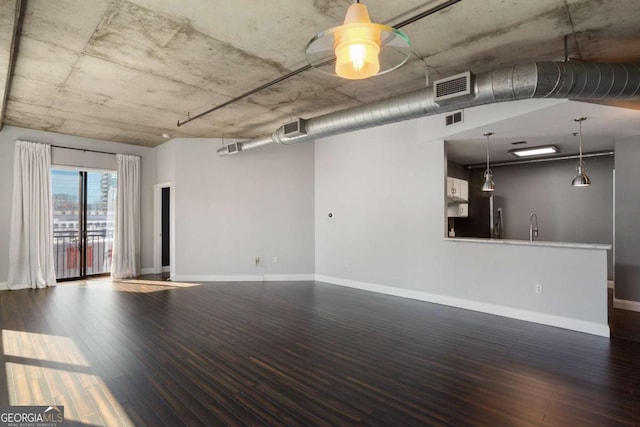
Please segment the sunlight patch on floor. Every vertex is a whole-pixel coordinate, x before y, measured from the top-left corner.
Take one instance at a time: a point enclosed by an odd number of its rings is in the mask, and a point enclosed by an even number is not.
[[[124,280],[116,280],[112,281],[115,283],[138,284],[143,285],[162,286],[160,287],[174,288],[189,287],[198,286],[201,284],[199,283],[175,282],[171,281],[159,281],[155,280],[135,279],[128,279]]]
[[[28,332],[9,330],[2,330],[2,338],[4,353],[7,356],[12,356],[22,358],[54,362],[79,366],[90,366],[71,338],[67,337]]]
[[[87,372],[90,366],[71,338],[11,330],[2,330],[2,340],[6,357],[10,357],[13,361],[5,363],[9,401],[12,406],[39,405],[64,406],[64,416],[66,420],[93,426],[133,426],[134,424],[100,377]]]
[[[148,293],[171,290],[181,288],[187,288],[202,285],[198,283],[177,282],[156,280],[132,279],[92,278],[92,279],[82,280],[70,282],[65,282],[63,286],[76,285],[88,288],[108,290],[113,290],[121,292],[140,293]]]

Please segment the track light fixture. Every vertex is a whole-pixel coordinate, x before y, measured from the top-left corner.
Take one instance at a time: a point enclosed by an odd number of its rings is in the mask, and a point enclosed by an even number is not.
[[[577,173],[573,179],[571,185],[574,187],[583,187],[590,186],[591,182],[590,178],[586,175],[586,168],[585,164],[583,160],[582,143],[582,122],[586,120],[586,117],[583,117],[574,119],[575,122],[578,122],[579,126],[579,160],[576,167]]]
[[[493,192],[495,189],[495,184],[492,178],[492,172],[489,166],[489,139],[493,132],[487,132],[483,134],[487,139],[486,146],[486,151],[487,165],[486,169],[484,173],[484,181],[481,188],[482,192]]]

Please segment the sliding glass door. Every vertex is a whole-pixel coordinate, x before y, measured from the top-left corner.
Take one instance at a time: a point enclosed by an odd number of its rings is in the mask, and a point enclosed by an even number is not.
[[[76,279],[94,275],[109,273],[111,266],[115,213],[116,173],[109,171],[94,171],[63,169],[53,169],[52,172],[54,255],[56,266],[56,276],[58,280]]]

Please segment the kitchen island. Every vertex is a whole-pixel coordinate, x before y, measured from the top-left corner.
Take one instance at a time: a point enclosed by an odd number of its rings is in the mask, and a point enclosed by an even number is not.
[[[482,302],[475,308],[471,305],[463,307],[514,318],[536,322],[603,336],[609,336],[607,309],[607,251],[611,249],[611,245],[562,242],[443,237],[447,259],[447,281],[458,296],[463,295],[466,300]]]

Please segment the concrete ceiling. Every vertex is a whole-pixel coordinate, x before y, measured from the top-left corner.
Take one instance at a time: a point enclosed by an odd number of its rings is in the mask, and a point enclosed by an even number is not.
[[[10,89],[6,101],[3,123],[67,134],[151,146],[164,143],[163,132],[175,137],[209,137],[248,138],[265,135],[293,117],[310,117],[421,88],[425,83],[425,66],[432,80],[468,70],[476,73],[529,60],[563,60],[563,36],[569,35],[569,56],[589,61],[614,61],[637,62],[640,58],[640,0],[466,0],[403,28],[412,41],[413,54],[409,62],[397,71],[365,81],[346,81],[311,70],[178,128],[176,122],[197,114],[306,64],[303,51],[306,43],[316,33],[342,23],[349,0],[273,0],[265,3],[251,0],[23,0],[13,70],[10,65],[11,43],[5,42],[15,21],[16,0],[0,2],[0,70],[5,70]],[[411,0],[371,0],[366,2],[373,21],[393,24],[444,2]]]

